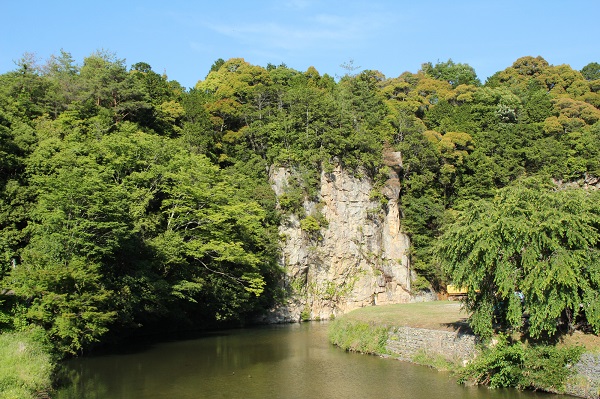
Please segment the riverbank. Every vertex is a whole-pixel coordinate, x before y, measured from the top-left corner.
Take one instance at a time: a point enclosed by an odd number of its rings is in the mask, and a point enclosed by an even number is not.
[[[0,390],[0,399],[20,399],[32,397],[43,398],[48,396],[48,391],[51,387],[54,364],[49,353],[49,348],[42,343],[43,335],[41,331],[32,330],[28,332],[13,332],[0,334]]]
[[[357,309],[335,320],[330,327],[330,341],[346,350],[370,353],[425,365],[441,370],[448,370],[455,374],[476,357],[479,352],[476,338],[468,327],[467,320],[468,315],[462,311],[460,303],[449,301],[431,302],[381,306]],[[576,373],[567,379],[564,392],[574,396],[598,399],[600,392],[600,337],[592,335],[578,333],[568,337],[557,346],[561,348],[577,345],[585,347],[585,351],[580,360],[574,367]]]

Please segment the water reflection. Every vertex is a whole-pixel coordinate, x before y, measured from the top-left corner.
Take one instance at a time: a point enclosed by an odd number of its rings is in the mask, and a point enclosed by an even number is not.
[[[73,383],[56,394],[57,399],[159,398],[180,398],[365,398],[429,399],[436,398],[555,398],[550,395],[460,386],[446,373],[437,372],[427,368],[373,356],[350,354],[329,345],[326,338],[326,325],[318,323],[305,323],[298,325],[274,326],[225,332],[201,337],[145,346],[136,351],[131,348],[125,352],[74,360],[65,364],[68,379]]]

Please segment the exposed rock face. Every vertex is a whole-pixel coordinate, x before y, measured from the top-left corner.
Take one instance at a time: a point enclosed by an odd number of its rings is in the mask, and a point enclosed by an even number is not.
[[[558,180],[554,179],[554,183],[560,188],[582,188],[586,189],[595,190],[600,189],[600,177],[593,176],[586,173],[583,178],[573,181],[568,181]]]
[[[307,216],[318,214],[328,222],[319,231],[302,229],[300,217],[291,214],[279,228],[282,239],[281,264],[286,269],[285,287],[294,294],[288,304],[274,310],[268,321],[274,322],[297,321],[302,318],[323,319],[361,307],[370,305],[408,302],[411,298],[410,292],[411,276],[408,252],[410,244],[408,236],[402,232],[398,199],[400,187],[394,167],[382,192],[389,201],[383,208],[380,201],[371,199],[372,183],[367,177],[358,178],[338,167],[331,172],[321,174],[318,201],[304,201],[304,208]],[[285,193],[291,176],[290,170],[283,168],[272,168],[271,173],[272,186],[278,197]],[[386,163],[391,166],[400,164],[399,154],[391,153],[386,158]]]

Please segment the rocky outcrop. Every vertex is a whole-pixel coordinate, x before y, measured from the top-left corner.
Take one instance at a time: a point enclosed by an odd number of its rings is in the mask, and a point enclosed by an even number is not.
[[[288,214],[279,229],[282,247],[280,261],[286,272],[286,279],[282,283],[291,296],[287,303],[274,310],[267,321],[274,322],[297,321],[301,319],[324,319],[361,307],[371,305],[407,302],[411,300],[411,271],[408,253],[410,244],[409,238],[402,230],[398,199],[400,192],[400,185],[395,169],[402,163],[398,153],[387,153],[386,162],[390,167],[390,178],[380,191],[387,201],[384,205],[380,199],[373,199],[373,184],[369,178],[354,175],[337,166],[331,172],[321,172],[319,189],[315,199],[303,202],[304,215]],[[272,187],[279,198],[289,190],[293,171],[287,168],[272,168],[270,174]],[[321,225],[306,226],[302,220],[309,217],[322,221]]]
[[[554,179],[554,184],[563,189],[566,188],[582,188],[592,190],[596,190],[600,189],[600,177],[598,177],[585,173],[584,177],[577,180],[569,180],[565,181],[556,179]]]

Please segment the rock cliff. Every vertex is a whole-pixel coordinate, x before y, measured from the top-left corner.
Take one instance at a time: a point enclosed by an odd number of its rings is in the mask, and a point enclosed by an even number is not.
[[[301,319],[326,319],[362,306],[407,302],[411,300],[411,271],[408,253],[410,244],[409,237],[402,232],[398,202],[400,186],[396,172],[401,163],[400,153],[387,153],[386,162],[390,168],[390,177],[381,191],[387,200],[387,205],[372,198],[373,184],[369,178],[356,176],[337,166],[330,172],[321,172],[320,186],[315,199],[303,201],[304,215],[291,214],[285,217],[279,229],[282,245],[280,262],[286,273],[283,285],[291,297],[287,303],[273,310],[269,322],[297,321]],[[288,191],[293,171],[287,168],[279,167],[270,169],[271,185],[279,198]],[[303,224],[302,218],[323,219],[323,224],[310,228]]]

